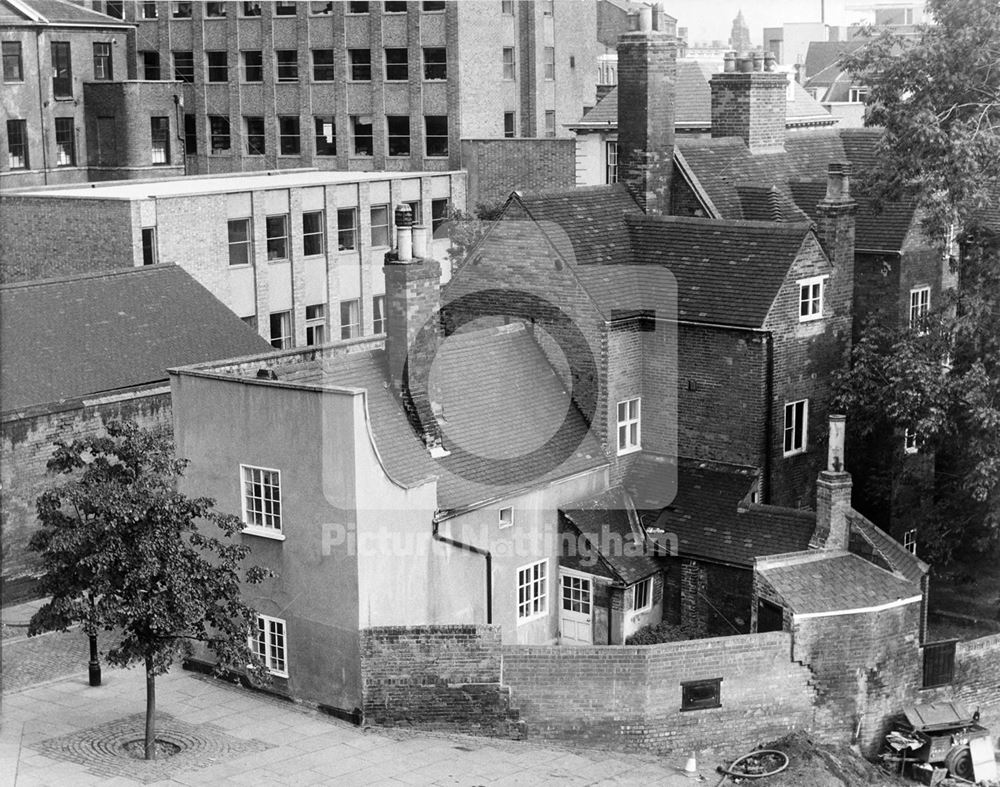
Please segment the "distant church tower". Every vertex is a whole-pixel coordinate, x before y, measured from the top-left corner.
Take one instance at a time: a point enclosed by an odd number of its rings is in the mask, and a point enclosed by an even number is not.
[[[751,51],[752,47],[749,28],[740,9],[737,16],[733,21],[731,37],[729,43],[731,49],[741,53]]]

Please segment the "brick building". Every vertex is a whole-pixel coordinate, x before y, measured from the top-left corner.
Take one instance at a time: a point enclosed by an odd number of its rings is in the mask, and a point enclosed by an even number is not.
[[[399,204],[407,203],[427,235],[442,223],[451,208],[465,210],[464,173],[342,173],[296,170],[235,177],[208,176],[108,183],[7,192],[0,199],[4,220],[0,238],[3,259],[0,280],[7,282],[158,263],[176,263],[276,347],[298,346],[383,332],[385,319],[381,262],[390,245],[392,212]],[[430,247],[443,259],[448,240],[429,240]]]
[[[133,28],[125,22],[62,0],[30,0],[11,2],[0,2],[0,42],[3,64],[0,80],[0,190],[37,184],[77,182],[112,177],[143,177],[183,173],[182,150],[176,145],[177,122],[175,102],[176,86],[172,83],[129,79],[128,45]]]
[[[3,393],[0,438],[0,465],[2,476],[3,565],[2,590],[5,603],[31,593],[35,570],[26,545],[36,525],[35,501],[39,494],[56,480],[45,471],[56,441],[98,434],[109,419],[131,419],[148,428],[171,428],[170,394],[166,371],[167,365],[247,354],[268,346],[189,276],[177,266],[158,265],[146,268],[27,282],[0,287],[2,377],[0,383]]]
[[[595,4],[548,0],[518,0],[466,3],[453,0],[382,2],[273,2],[161,3],[88,1],[90,7],[118,16],[136,28],[127,56],[130,79],[179,79],[183,84],[183,137],[189,173],[239,172],[297,166],[344,170],[450,170],[460,167],[460,138],[570,136],[562,126],[594,101],[597,42]]]

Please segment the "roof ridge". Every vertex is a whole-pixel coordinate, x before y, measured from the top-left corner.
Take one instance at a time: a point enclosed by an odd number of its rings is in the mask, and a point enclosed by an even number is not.
[[[625,214],[625,221],[645,221],[652,223],[687,224],[693,226],[703,226],[707,223],[743,229],[761,229],[772,233],[777,232],[783,232],[789,235],[803,234],[812,228],[813,221],[805,219],[796,221],[784,222],[757,220],[717,218],[685,216],[664,216],[648,214]]]
[[[84,280],[113,277],[126,274],[135,274],[141,272],[149,272],[160,271],[179,267],[173,263],[159,263],[152,265],[135,266],[94,272],[73,274],[66,276],[27,280],[0,284],[0,291],[14,290],[40,286],[47,286]]]
[[[746,511],[753,511],[758,510],[764,513],[781,513],[785,515],[792,515],[804,520],[815,520],[816,512],[810,509],[804,509],[760,503],[749,503],[746,508]]]

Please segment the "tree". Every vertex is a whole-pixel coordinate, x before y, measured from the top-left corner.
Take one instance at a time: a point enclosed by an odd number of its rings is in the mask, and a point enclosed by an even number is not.
[[[80,621],[91,630],[121,631],[121,641],[107,652],[107,661],[124,668],[142,662],[146,675],[145,757],[155,758],[155,677],[168,671],[176,657],[193,653],[193,643],[202,642],[217,656],[217,670],[247,667],[254,676],[267,681],[267,671],[249,647],[248,636],[257,614],[241,601],[241,564],[251,551],[246,546],[228,541],[243,528],[239,518],[214,511],[214,502],[206,498],[189,499],[175,489],[187,461],[173,458],[171,442],[161,434],[142,429],[132,422],[109,422],[106,436],[81,438],[68,443],[59,441],[47,468],[68,479],[41,495],[36,504],[41,527],[31,539],[31,548],[40,553],[44,572],[40,589],[52,597],[30,620],[29,636],[48,630],[63,630]],[[254,565],[243,570],[242,581],[255,585],[271,575],[268,570]],[[199,520],[217,527],[220,536],[209,535],[198,527]]]
[[[865,123],[884,128],[874,163],[860,184],[877,206],[893,199],[915,203],[926,236],[938,239],[943,254],[951,256],[959,285],[924,323],[913,327],[870,321],[852,353],[852,367],[840,380],[840,402],[871,448],[890,435],[909,429],[936,458],[933,496],[921,540],[932,549],[931,557],[946,562],[959,545],[981,550],[996,544],[1000,526],[1000,194],[1000,5],[994,0],[928,0],[927,7],[935,23],[921,27],[915,39],[869,29],[867,44],[843,60],[855,79],[870,86]]]
[[[473,214],[464,213],[459,210],[452,210],[449,215],[448,222],[450,245],[448,253],[452,268],[456,269],[464,261],[467,254],[485,235],[490,226],[502,215],[505,202],[497,203],[478,203]]]

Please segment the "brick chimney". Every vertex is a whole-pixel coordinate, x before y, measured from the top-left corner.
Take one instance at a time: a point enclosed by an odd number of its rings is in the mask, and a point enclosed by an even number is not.
[[[829,419],[828,461],[826,469],[821,472],[817,481],[816,526],[810,543],[810,547],[847,550],[850,528],[847,516],[851,508],[852,486],[852,479],[845,469],[845,454],[844,450],[846,419],[844,415],[831,415]]]
[[[393,211],[396,230],[396,248],[386,254],[383,271],[385,279],[386,335],[385,343],[391,386],[403,405],[411,424],[429,447],[441,446],[440,431],[430,405],[429,388],[429,373],[439,344],[440,330],[440,264],[435,259],[413,256],[414,247],[426,254],[426,240],[419,234],[415,245],[412,211],[408,205],[400,205]]]
[[[676,57],[676,39],[668,33],[652,29],[652,10],[647,6],[639,16],[639,30],[621,34],[618,41],[618,112],[619,178],[646,213],[667,215],[670,209],[670,188],[673,166],[675,113]]]
[[[775,59],[771,52],[740,56],[735,52],[728,52],[725,57],[724,72],[715,74],[710,80],[711,94],[711,134],[712,138],[731,137],[742,138],[752,154],[783,152],[785,139],[787,74],[774,71]]]
[[[851,315],[853,305],[856,203],[850,193],[851,164],[844,162],[835,162],[828,165],[827,186],[825,197],[817,204],[817,234],[824,251],[834,265],[835,272],[825,295],[837,315]]]

